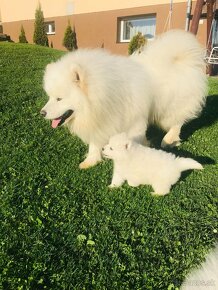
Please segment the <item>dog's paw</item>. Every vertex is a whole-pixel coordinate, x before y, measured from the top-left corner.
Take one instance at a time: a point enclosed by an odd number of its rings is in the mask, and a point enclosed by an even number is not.
[[[91,167],[94,166],[89,163],[85,161],[84,161],[80,163],[79,166],[80,169],[86,169]]]
[[[167,140],[163,139],[161,143],[161,147],[164,148],[170,147],[168,148],[176,147],[180,146],[181,143],[180,140],[174,140],[176,141],[171,140]]]
[[[94,166],[99,162],[95,161],[89,160],[85,160],[79,164],[79,168],[82,169],[87,169]]]
[[[79,164],[79,168],[82,169],[87,169],[94,166],[103,160],[100,158],[91,157],[87,157],[84,161]]]
[[[149,140],[146,138],[144,138],[142,144],[142,145],[147,147],[151,147],[151,143],[150,140]]]

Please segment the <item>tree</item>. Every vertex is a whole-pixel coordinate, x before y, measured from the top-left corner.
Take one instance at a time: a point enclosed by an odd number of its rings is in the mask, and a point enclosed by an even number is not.
[[[63,41],[63,46],[69,50],[70,51],[76,50],[78,48],[77,43],[75,28],[72,30],[70,23],[69,21],[66,29]]]
[[[39,5],[35,12],[35,16],[34,31],[33,42],[36,44],[44,46],[49,46],[48,39],[45,28],[43,12],[41,8],[41,5]]]
[[[139,33],[134,36],[133,37],[130,42],[128,47],[128,51],[129,55],[133,54],[134,52],[138,50],[139,54],[141,52],[142,48],[146,45],[147,41],[147,40],[144,35],[143,36],[141,32],[137,32]]]
[[[19,43],[28,43],[28,41],[27,41],[24,29],[23,25],[22,24],[20,33],[19,38]]]

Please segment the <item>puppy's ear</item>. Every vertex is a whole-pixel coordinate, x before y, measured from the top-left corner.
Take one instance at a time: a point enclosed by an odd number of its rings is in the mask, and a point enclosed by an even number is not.
[[[80,81],[80,76],[78,72],[76,71],[75,70],[73,77],[73,81],[79,83]]]
[[[130,142],[129,140],[125,145],[125,149],[128,150],[131,148],[132,144],[131,140]]]
[[[87,88],[86,79],[86,75],[84,69],[78,65],[74,66],[71,68],[72,80],[77,86],[81,88],[84,93],[87,94]]]

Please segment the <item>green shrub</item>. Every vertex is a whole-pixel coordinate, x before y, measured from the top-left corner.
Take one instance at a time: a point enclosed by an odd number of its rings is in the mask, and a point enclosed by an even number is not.
[[[19,43],[28,43],[27,39],[26,38],[25,31],[23,25],[21,27],[21,31],[19,37]]]
[[[141,32],[137,32],[139,33],[134,36],[133,37],[130,42],[128,47],[128,51],[129,55],[133,54],[136,50],[138,50],[140,54],[142,48],[146,45],[147,41],[147,40],[144,35],[143,36]]]
[[[43,12],[40,5],[39,5],[35,12],[35,16],[34,31],[33,42],[36,44],[44,46],[49,46],[48,39],[45,28],[44,17]]]
[[[74,27],[73,31],[69,22],[68,25],[65,31],[65,33],[63,41],[63,45],[67,50],[72,51],[78,48],[77,43],[75,28]]]

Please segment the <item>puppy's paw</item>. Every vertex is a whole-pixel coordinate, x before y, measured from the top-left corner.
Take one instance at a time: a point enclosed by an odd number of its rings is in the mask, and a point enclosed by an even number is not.
[[[119,187],[119,185],[113,184],[111,183],[108,187],[109,189],[113,189]]]
[[[152,195],[155,196],[163,196],[168,194],[168,192],[164,193],[151,192]]]
[[[132,181],[127,181],[129,186],[134,187],[138,187],[140,184],[136,182]]]

